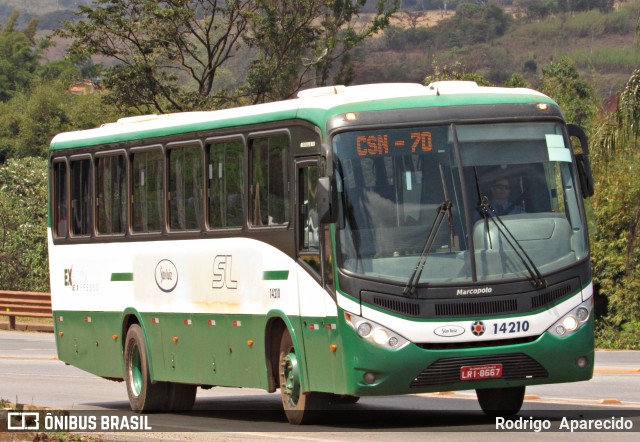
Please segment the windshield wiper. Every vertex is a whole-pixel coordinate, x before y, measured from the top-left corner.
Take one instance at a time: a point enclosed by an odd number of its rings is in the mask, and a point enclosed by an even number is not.
[[[489,217],[516,253],[531,276],[531,282],[535,288],[544,288],[549,285],[542,275],[530,256],[521,245],[512,233],[507,227],[494,209],[490,205],[486,196],[483,196],[484,203],[493,214],[494,215]]]
[[[452,203],[449,199],[438,206],[436,218],[430,229],[428,237],[418,261],[414,270],[407,284],[404,289],[403,294],[406,296],[415,296],[417,291],[417,286],[427,259],[429,250],[430,250],[434,242],[445,215],[451,212]]]
[[[477,172],[477,170],[474,166],[477,193],[478,191],[479,204],[478,208],[484,220],[486,232],[489,238],[489,246],[492,247],[489,226],[489,220],[491,220],[519,258],[526,269],[530,276],[530,280],[534,287],[539,288],[543,288],[548,286],[548,284],[531,258],[512,233],[504,223],[500,217],[490,204],[486,195],[481,195]]]
[[[414,270],[403,292],[404,296],[415,296],[417,291],[417,287],[429,252],[434,242],[445,215],[447,215],[450,227],[450,242],[449,246],[450,250],[453,243],[452,203],[450,199],[448,189],[444,175],[443,169],[440,163],[439,168],[440,176],[443,188],[444,201],[438,206],[436,218],[432,225],[424,247]]]

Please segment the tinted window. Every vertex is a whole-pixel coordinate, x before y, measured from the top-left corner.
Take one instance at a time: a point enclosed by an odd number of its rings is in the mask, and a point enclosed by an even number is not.
[[[91,234],[91,210],[90,179],[90,167],[91,163],[90,159],[79,160],[71,161],[71,208],[72,212],[71,225],[71,233],[75,236],[87,236]]]
[[[170,149],[169,154],[169,209],[170,229],[175,230],[199,230],[202,224],[203,179],[202,160],[202,154],[199,146]]]
[[[251,141],[251,193],[251,202],[252,224],[256,226],[262,226],[283,225],[288,223],[289,219],[288,194],[288,159],[289,141],[286,135],[258,138]]]
[[[98,234],[121,234],[125,232],[126,228],[126,203],[127,195],[126,172],[126,164],[124,155],[115,155],[113,156],[101,157],[96,160],[96,168],[97,226]]]
[[[239,227],[243,225],[243,189],[244,177],[243,172],[244,150],[244,143],[240,140],[218,143],[210,145],[209,182],[209,224],[211,228]]]
[[[133,156],[132,165],[132,188],[133,192],[132,211],[133,230],[136,232],[160,232],[162,228],[163,193],[162,189],[163,183],[163,173],[164,171],[162,150],[159,148],[136,152]]]

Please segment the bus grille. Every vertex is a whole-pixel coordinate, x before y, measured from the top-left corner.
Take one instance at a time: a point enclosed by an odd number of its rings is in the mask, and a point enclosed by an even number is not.
[[[407,302],[399,300],[380,297],[378,296],[373,298],[373,303],[389,310],[408,315],[418,317],[420,316],[420,305],[417,303]]]
[[[435,310],[436,316],[441,317],[472,316],[477,315],[500,314],[512,313],[517,312],[518,307],[516,299],[506,299],[504,300],[499,300],[468,302],[470,301],[451,303],[439,303],[435,304]]]
[[[536,309],[547,305],[565,296],[571,292],[571,285],[567,284],[556,288],[553,288],[536,296],[531,298],[532,309]]]
[[[528,337],[524,337],[484,341],[449,342],[417,343],[415,344],[424,350],[453,350],[477,348],[500,347],[508,345],[515,345],[531,343],[537,340],[540,336],[530,336]]]
[[[411,388],[417,388],[429,386],[454,384],[460,382],[460,370],[462,366],[495,364],[499,363],[503,365],[503,372],[501,380],[519,380],[548,377],[548,373],[546,369],[536,361],[526,354],[520,353],[515,354],[511,354],[488,356],[452,358],[442,359],[435,362],[425,369],[414,379],[410,385]]]

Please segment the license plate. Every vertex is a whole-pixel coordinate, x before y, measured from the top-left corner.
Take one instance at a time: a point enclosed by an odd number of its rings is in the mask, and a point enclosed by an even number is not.
[[[466,366],[462,366],[460,370],[460,380],[464,381],[471,380],[487,379],[498,378],[502,378],[502,371],[503,367],[502,364],[487,364],[489,365]]]

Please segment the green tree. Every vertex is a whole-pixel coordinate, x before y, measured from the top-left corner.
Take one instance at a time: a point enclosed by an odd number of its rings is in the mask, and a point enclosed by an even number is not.
[[[531,84],[527,82],[525,78],[520,74],[516,73],[513,73],[510,78],[506,81],[505,82],[504,86],[508,87],[517,88],[531,88]]]
[[[609,298],[609,315],[607,319],[617,327],[622,327],[626,323],[632,324],[632,328],[640,328],[640,162],[638,118],[640,111],[640,70],[635,70],[620,97],[618,109],[614,115],[601,115],[592,134],[593,167],[597,192],[592,202],[598,230],[592,234],[592,259],[595,278],[601,285],[601,292]]]
[[[531,19],[541,19],[559,11],[558,0],[515,0],[516,6],[523,9],[527,17]]]
[[[433,74],[428,76],[423,80],[423,84],[428,85],[431,83],[441,81],[473,81],[482,86],[493,86],[493,84],[481,75],[474,72],[468,72],[461,62],[457,61],[451,66],[446,65],[440,66],[435,59],[432,65],[433,70]]]
[[[0,152],[4,152],[5,156],[16,157],[27,157],[31,156],[46,157],[51,139],[58,133],[66,131],[93,128],[117,118],[119,114],[115,108],[101,100],[101,93],[82,95],[73,95],[67,90],[68,86],[69,73],[63,69],[59,79],[46,78],[37,82],[30,91],[17,93],[9,102],[0,103],[0,111],[4,117],[0,121]],[[54,69],[48,73],[53,75]]]
[[[479,4],[468,2],[458,5],[454,17],[440,24],[441,28],[451,35],[450,40],[457,41],[459,46],[463,41],[465,45],[492,41],[496,38],[505,34],[511,22],[511,17],[505,13],[503,9],[498,6],[491,4]]]
[[[47,160],[26,157],[25,159],[10,159],[0,167],[0,287],[4,289],[30,291],[49,291],[49,281],[47,257]]]
[[[158,112],[183,111],[210,105],[225,96],[223,92],[213,90],[214,79],[221,66],[234,55],[254,10],[252,0],[94,0],[92,6],[80,6],[79,16],[84,18],[76,23],[68,22],[58,35],[72,39],[70,54],[86,58],[95,55],[101,55],[116,60],[119,64],[107,71],[104,82],[110,93],[109,100],[123,108],[132,107],[141,112]]]
[[[248,45],[257,50],[258,56],[251,64],[247,78],[247,93],[254,103],[269,101],[279,98],[288,98],[304,84],[304,75],[310,68],[310,64],[304,65],[303,60],[320,34],[314,22],[321,13],[323,0],[311,0],[300,2],[296,0],[257,0],[256,4],[258,9],[251,23],[251,33],[244,38]],[[301,66],[303,71],[300,76]]]
[[[339,65],[334,82],[347,84],[353,81],[354,74],[350,56],[351,50],[368,38],[389,26],[390,18],[399,10],[400,0],[377,0],[375,7],[375,12],[370,20],[363,19],[360,14],[368,0],[349,1],[345,0],[334,0],[327,3],[322,19],[320,28],[321,32],[317,47],[316,54],[321,47],[323,52],[314,64],[316,85],[321,86],[327,85],[334,64],[339,61]]]
[[[589,83],[581,79],[574,63],[567,58],[563,58],[558,62],[553,63],[542,69],[542,78],[541,91],[553,98],[561,107],[568,121],[582,126],[587,130],[589,129],[595,114],[595,101],[593,95],[592,89]]]
[[[32,21],[25,32],[15,30],[15,24],[19,16],[18,10],[14,12],[0,32],[0,101],[7,101],[18,91],[28,89],[38,66],[38,58],[39,54],[38,47],[34,39],[37,21]]]
[[[104,84],[109,92],[108,99],[122,108],[135,108],[140,112],[166,112],[226,106],[239,102],[258,102],[289,97],[305,83],[325,84],[332,72],[335,64],[340,61],[339,75],[349,79],[349,51],[358,43],[388,24],[388,18],[397,8],[399,0],[378,0],[378,9],[371,20],[362,20],[360,13],[367,0],[230,0],[94,0],[93,5],[80,7],[81,20],[76,23],[68,22],[58,35],[73,39],[69,54],[86,58],[98,54],[116,60],[117,64],[105,72]],[[247,77],[248,86],[238,91],[215,90],[215,77],[221,73],[227,74],[223,67],[245,43],[254,50],[242,54],[253,58]]]

